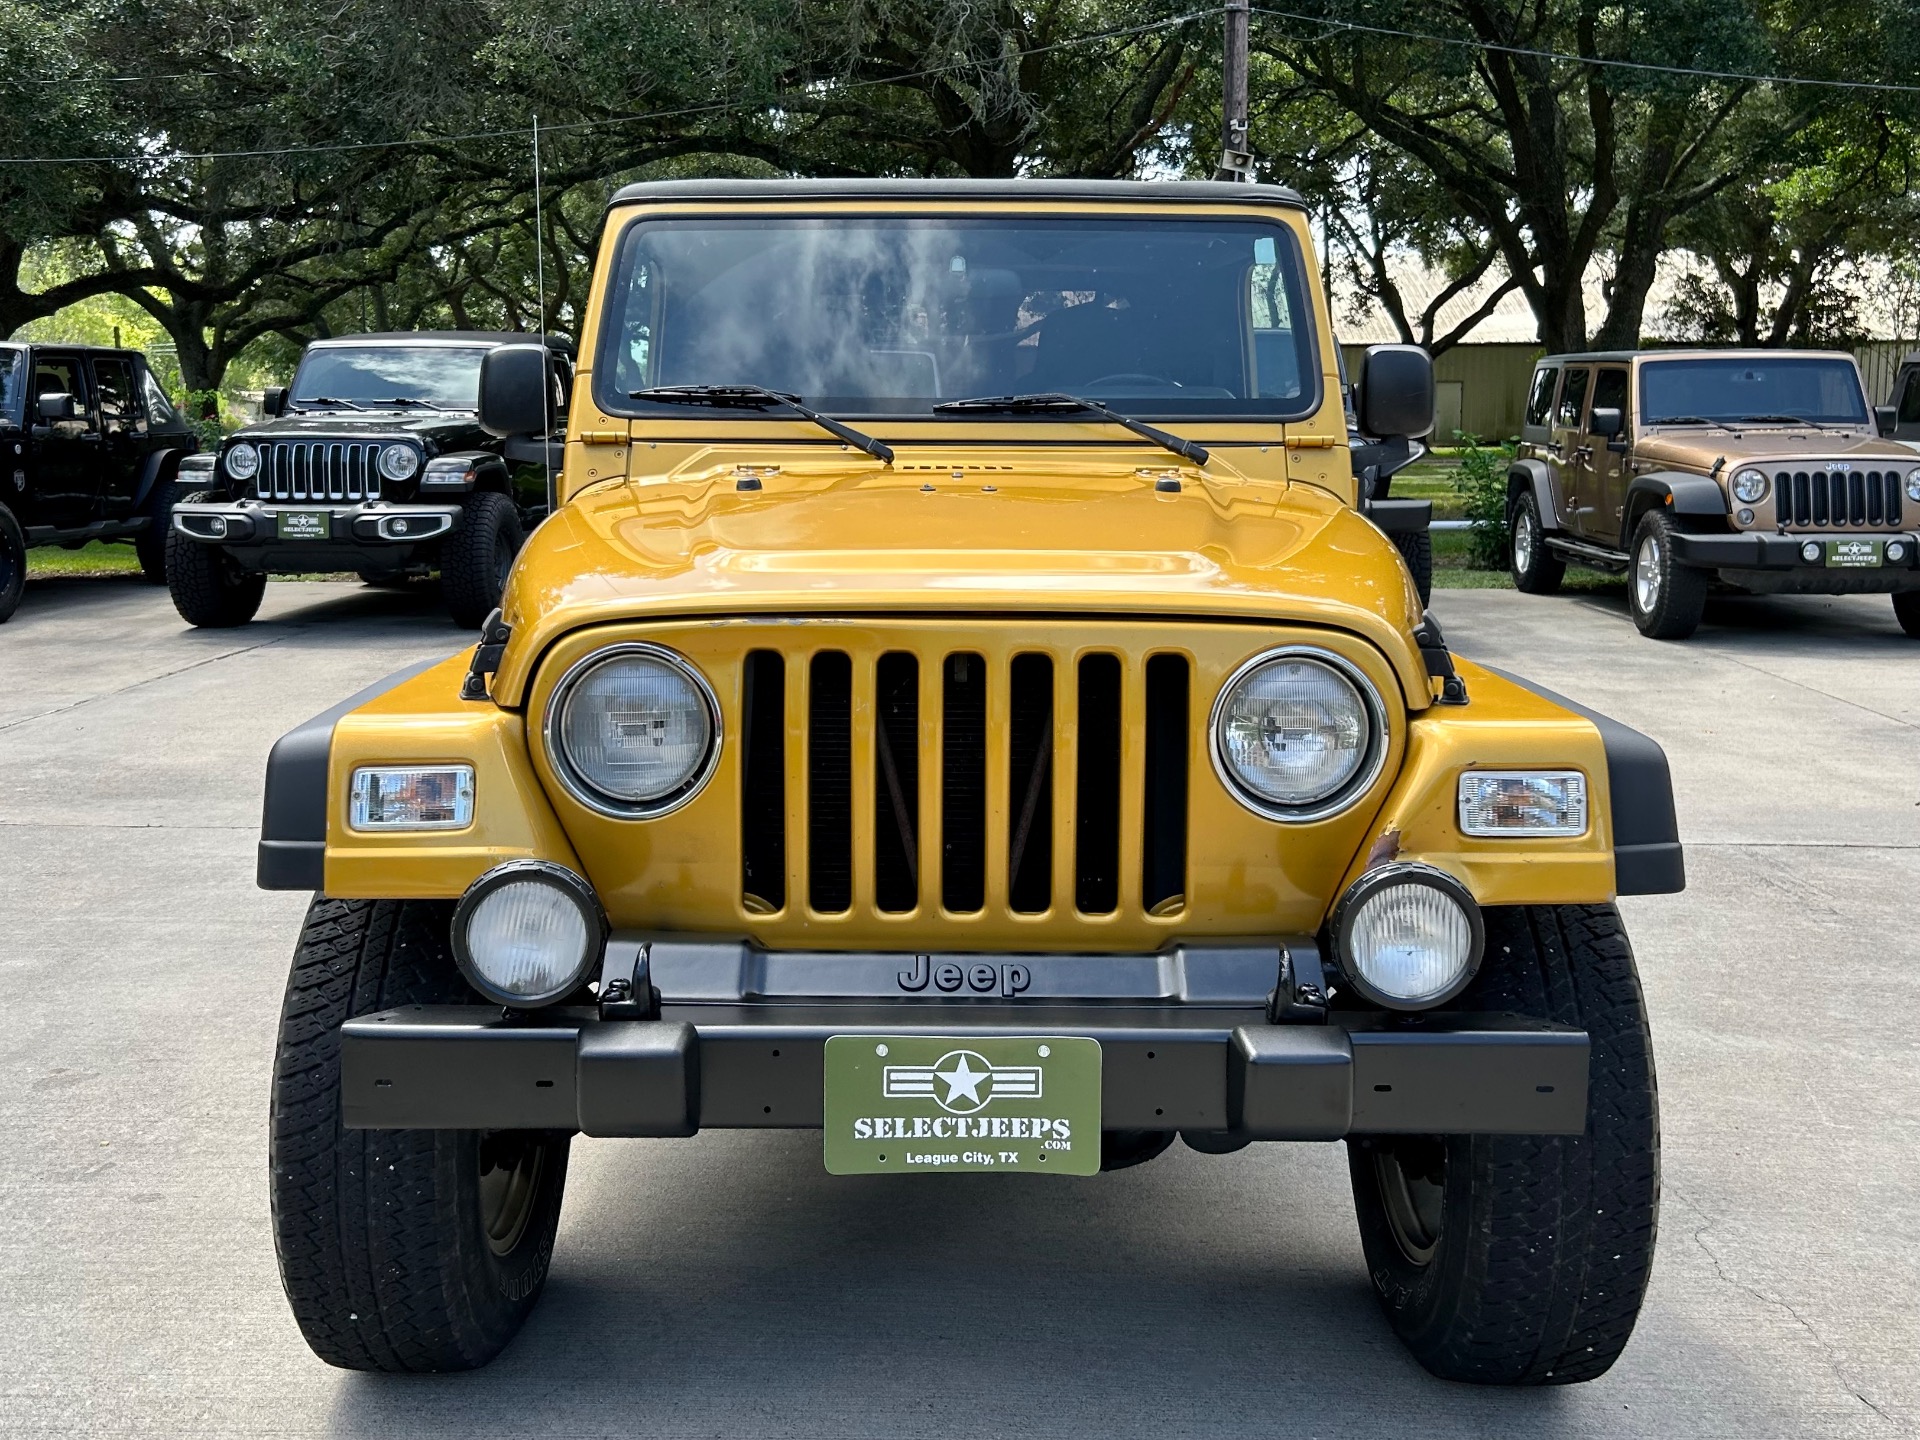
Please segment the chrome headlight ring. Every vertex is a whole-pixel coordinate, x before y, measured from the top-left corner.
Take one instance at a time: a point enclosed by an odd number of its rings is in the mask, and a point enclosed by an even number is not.
[[[224,457],[224,464],[227,474],[236,480],[245,481],[252,479],[260,470],[260,455],[256,446],[249,442],[237,441],[229,447]]]
[[[1255,655],[1238,666],[1220,686],[1208,715],[1208,751],[1216,776],[1229,793],[1246,808],[1270,820],[1291,824],[1311,823],[1345,811],[1372,787],[1386,764],[1389,734],[1384,703],[1374,684],[1356,664],[1331,651],[1310,645],[1285,645]],[[1354,775],[1334,793],[1320,800],[1297,806],[1281,805],[1251,792],[1235,775],[1222,747],[1221,724],[1226,703],[1240,682],[1257,668],[1275,661],[1295,658],[1315,661],[1331,669],[1351,684],[1361,698],[1369,729],[1366,751]]]
[[[716,694],[703,674],[689,660],[663,645],[636,641],[611,645],[595,651],[573,664],[562,676],[547,701],[542,722],[543,743],[553,771],[571,797],[598,814],[617,819],[656,819],[683,807],[701,793],[718,766],[724,739],[721,710]],[[580,682],[602,664],[628,657],[644,658],[673,669],[689,681],[705,707],[709,724],[708,746],[701,762],[678,787],[658,800],[645,802],[626,801],[602,792],[582,775],[567,751],[562,733],[567,703]]]

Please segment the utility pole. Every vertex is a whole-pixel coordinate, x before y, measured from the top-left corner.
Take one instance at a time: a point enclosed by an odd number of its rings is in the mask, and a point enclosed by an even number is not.
[[[1253,161],[1249,140],[1248,67],[1250,0],[1226,0],[1223,78],[1223,150],[1215,178],[1219,180],[1250,182],[1253,178]]]

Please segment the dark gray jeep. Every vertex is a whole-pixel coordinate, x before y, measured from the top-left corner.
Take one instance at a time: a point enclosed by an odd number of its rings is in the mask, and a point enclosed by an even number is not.
[[[257,612],[269,573],[356,572],[372,584],[399,583],[437,571],[455,623],[476,629],[494,607],[524,536],[550,509],[546,446],[505,441],[482,430],[476,413],[481,362],[493,348],[529,340],[526,335],[488,332],[417,332],[362,335],[317,341],[307,347],[290,387],[266,392],[266,421],[237,432],[181,474],[204,485],[175,504],[167,549],[167,576],[174,605],[190,624],[212,628],[244,624]],[[572,370],[571,346],[548,336],[551,429],[562,426]]]

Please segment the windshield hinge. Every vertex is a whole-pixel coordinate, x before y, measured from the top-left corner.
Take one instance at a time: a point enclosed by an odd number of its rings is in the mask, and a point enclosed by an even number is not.
[[[1456,672],[1438,621],[1429,613],[1412,633],[1421,652],[1429,678],[1441,681],[1438,704],[1463,705],[1468,703],[1468,694],[1463,680]]]
[[[460,699],[471,701],[490,699],[489,680],[497,671],[503,659],[504,650],[512,635],[512,628],[503,622],[501,609],[497,606],[488,616],[481,628],[480,642],[476,648],[460,693]]]

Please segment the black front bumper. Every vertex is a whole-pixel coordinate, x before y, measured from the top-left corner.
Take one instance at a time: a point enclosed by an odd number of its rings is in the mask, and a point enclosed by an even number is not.
[[[172,528],[188,540],[225,548],[248,569],[291,570],[356,569],[373,559],[381,569],[405,564],[419,548],[431,546],[457,528],[464,512],[458,503],[395,504],[382,501],[349,503],[315,501],[310,503],[244,501],[232,502],[189,502],[174,506]],[[324,535],[282,537],[278,520],[282,512],[324,516]]]
[[[1671,537],[1675,560],[1694,568],[1793,572],[1839,576],[1855,576],[1883,571],[1908,574],[1920,569],[1920,536],[1911,530],[1852,534],[1831,532],[1807,533],[1750,532],[1735,534],[1676,533]],[[1880,568],[1828,567],[1824,548],[1829,540],[1901,541],[1905,551],[1898,560],[1886,559]],[[1821,547],[1819,556],[1809,561],[1802,550],[1810,542]]]
[[[1248,1007],[951,1003],[666,1004],[657,1019],[602,1019],[589,1007],[507,1018],[490,1006],[412,1006],[350,1020],[341,1030],[344,1122],[351,1128],[556,1129],[601,1136],[683,1136],[711,1128],[818,1128],[822,1122],[823,1048],[828,1036],[853,1034],[942,1036],[1053,1035],[1090,1037],[1102,1044],[1103,1128],[1224,1132],[1253,1139],[1331,1140],[1352,1134],[1584,1133],[1590,1041],[1584,1031],[1506,1015],[1436,1013],[1410,1018],[1333,1013],[1326,1024],[1271,1024],[1266,1009]]]

